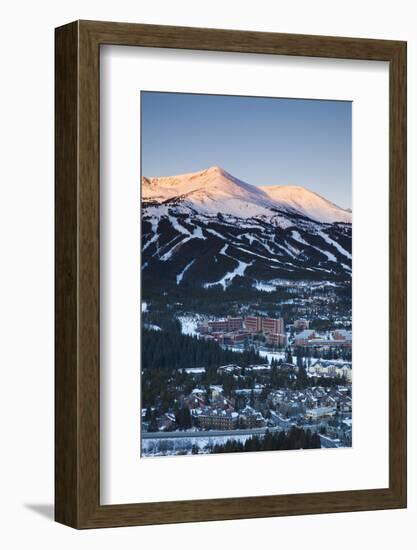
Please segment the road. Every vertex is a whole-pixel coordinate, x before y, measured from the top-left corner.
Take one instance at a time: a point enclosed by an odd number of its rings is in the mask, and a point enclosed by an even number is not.
[[[251,435],[264,434],[267,429],[271,432],[281,429],[276,427],[271,428],[258,428],[234,430],[226,430],[192,431],[194,432],[187,431],[157,432],[146,432],[142,433],[142,439],[167,439],[176,438],[217,437],[237,436],[246,435]]]
[[[197,438],[202,437],[206,438],[213,437],[227,437],[251,435],[263,435],[267,429],[270,432],[281,431],[285,431],[289,429],[289,427],[284,428],[279,426],[274,426],[276,427],[229,430],[216,430],[184,431],[160,432],[142,432],[142,439],[164,439],[187,438]],[[335,447],[335,446],[331,439],[321,436],[322,446],[328,448]],[[318,425],[304,424],[296,427],[306,430],[309,429],[313,432],[318,431]]]

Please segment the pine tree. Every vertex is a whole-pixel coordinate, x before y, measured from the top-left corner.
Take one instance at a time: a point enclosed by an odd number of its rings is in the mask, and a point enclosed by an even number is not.
[[[321,448],[321,441],[319,436],[316,431],[312,436],[311,447],[311,448],[316,449]]]

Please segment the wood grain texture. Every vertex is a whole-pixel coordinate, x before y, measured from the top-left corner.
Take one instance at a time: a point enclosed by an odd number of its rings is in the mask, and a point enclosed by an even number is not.
[[[78,379],[77,298],[77,252],[78,230],[77,200],[78,172],[78,129],[77,121],[78,101],[78,46],[78,25],[74,23],[67,26],[64,32],[56,32],[55,73],[55,218],[55,516],[56,520],[69,525],[78,524],[77,509],[79,500],[78,493],[78,472],[77,449],[79,444],[78,433],[78,396],[77,383]]]
[[[406,507],[406,46],[405,42],[344,38],[116,23],[79,21],[56,29],[56,520],[76,528],[89,528],[214,520],[400,508]],[[99,149],[99,53],[101,44],[111,44],[204,50],[389,61],[390,67],[390,356],[389,385],[390,398],[389,487],[384,489],[254,497],[100,506],[100,432],[99,391],[100,387],[99,326],[100,283],[99,278],[99,172],[100,168]]]
[[[407,66],[406,43],[394,50],[390,65],[390,129],[389,133],[390,145],[390,158],[389,215],[390,219],[389,238],[389,373],[390,386],[389,417],[390,449],[389,457],[390,479],[390,487],[406,504],[407,478],[406,474],[407,458],[407,393],[406,374],[407,360],[407,301],[406,297],[407,287],[407,165],[407,99],[406,76]]]

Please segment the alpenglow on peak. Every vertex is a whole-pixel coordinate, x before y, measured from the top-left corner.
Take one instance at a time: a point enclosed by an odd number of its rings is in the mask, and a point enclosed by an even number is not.
[[[246,219],[252,217],[269,217],[278,211],[293,212],[323,223],[332,223],[336,222],[351,223],[352,213],[343,209],[316,193],[300,186],[286,185],[256,186],[245,182],[233,176],[217,164],[201,171],[181,174],[180,175],[142,178],[142,199],[146,202],[164,203],[168,201],[175,201],[207,215],[219,213],[239,217]]]

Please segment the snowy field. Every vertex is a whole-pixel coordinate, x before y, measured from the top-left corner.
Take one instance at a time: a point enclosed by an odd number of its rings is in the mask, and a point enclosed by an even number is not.
[[[198,336],[197,329],[197,325],[202,321],[202,317],[197,315],[193,316],[187,315],[182,316],[177,316],[178,320],[181,324],[181,332],[185,335]]]
[[[284,362],[286,358],[286,353],[283,351],[271,351],[259,349],[258,352],[261,357],[266,357],[268,360],[269,364],[271,363],[272,359],[273,359],[277,360],[282,359]],[[232,347],[228,349],[230,349],[233,351],[242,353],[244,351],[243,347],[240,348],[236,347]],[[293,359],[293,363],[295,361],[294,357]]]
[[[252,437],[252,433],[238,436],[227,436],[197,437],[188,436],[183,438],[159,439],[142,439],[142,457],[171,456],[182,454],[192,454],[192,447],[195,446],[199,448],[200,453],[204,453],[209,454],[210,450],[216,444],[220,444],[224,445],[229,439],[238,440],[244,443],[248,438]]]
[[[281,359],[281,360],[285,361],[286,357],[286,353],[282,351],[278,351],[274,352],[275,351],[258,350],[259,355],[262,357],[266,357],[268,360],[269,364],[271,364],[272,360],[273,359],[277,360]]]

